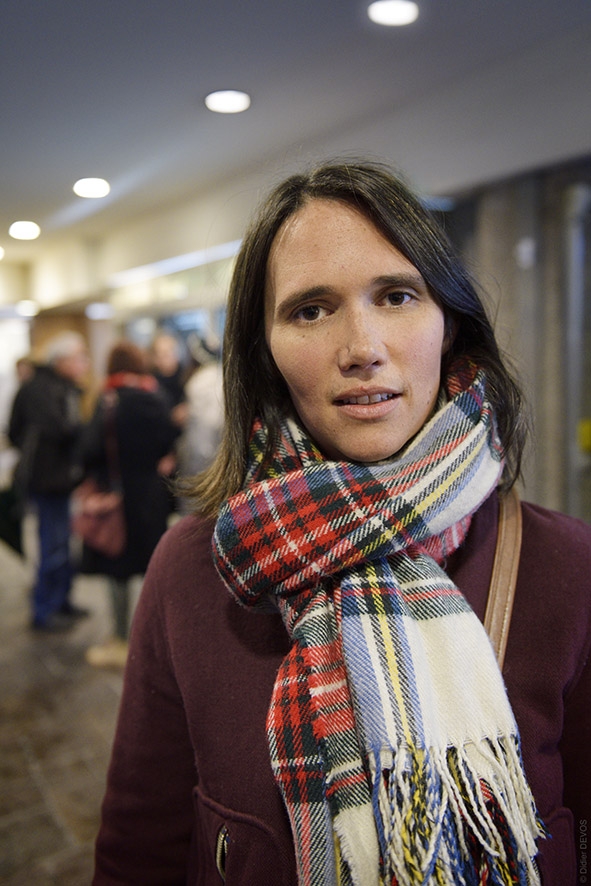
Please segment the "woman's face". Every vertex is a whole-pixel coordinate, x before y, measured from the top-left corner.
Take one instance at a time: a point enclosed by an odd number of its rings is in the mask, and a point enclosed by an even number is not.
[[[398,452],[421,428],[434,409],[440,384],[441,356],[446,347],[444,313],[430,294],[420,273],[360,212],[345,203],[328,199],[313,199],[285,222],[273,242],[268,264],[265,299],[266,339],[276,364],[287,385],[294,406],[305,428],[327,457],[362,462],[380,461]]]

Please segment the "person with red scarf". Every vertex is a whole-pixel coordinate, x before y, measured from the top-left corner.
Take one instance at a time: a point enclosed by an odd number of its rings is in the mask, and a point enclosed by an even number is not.
[[[120,340],[113,345],[107,358],[107,376],[93,416],[83,432],[80,447],[80,459],[87,475],[95,478],[104,489],[114,485],[122,492],[126,527],[126,546],[120,555],[112,557],[84,545],[80,570],[83,574],[100,574],[108,577],[113,617],[113,636],[107,638],[105,643],[90,647],[85,655],[90,664],[97,666],[121,666],[125,663],[130,619],[130,602],[129,579],[145,574],[150,557],[166,528],[169,510],[167,483],[159,469],[160,462],[172,449],[179,432],[170,418],[168,404],[159,389],[157,381],[148,371],[147,357],[142,349],[132,341]]]
[[[575,886],[581,835],[589,816],[591,788],[586,757],[591,735],[591,593],[591,528],[578,520],[520,501],[515,495],[526,430],[520,389],[500,352],[481,300],[444,234],[415,196],[385,167],[363,163],[332,163],[287,179],[269,195],[244,238],[232,278],[223,351],[226,422],[222,444],[212,465],[190,483],[196,509],[163,537],[152,559],[136,615],[96,851],[95,886],[122,884],[241,884],[245,886],[442,886],[500,884]]]

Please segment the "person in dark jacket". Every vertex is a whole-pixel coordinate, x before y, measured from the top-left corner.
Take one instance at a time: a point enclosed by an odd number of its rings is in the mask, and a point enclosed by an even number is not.
[[[225,429],[214,464],[194,480],[195,513],[179,521],[161,540],[150,565],[136,614],[97,845],[94,886],[216,886],[395,886],[511,883],[523,886],[576,886],[578,848],[589,818],[590,779],[586,759],[590,738],[591,526],[515,498],[525,434],[520,391],[497,347],[493,330],[474,287],[438,225],[402,183],[380,165],[334,163],[288,179],[273,191],[244,239],[231,282],[224,345]]]
[[[127,533],[126,547],[120,555],[111,558],[84,545],[80,570],[86,574],[102,574],[108,576],[113,612],[114,635],[105,644],[87,649],[87,661],[96,666],[122,665],[126,658],[130,611],[129,578],[144,574],[154,548],[167,527],[169,489],[160,469],[160,464],[170,453],[179,432],[170,418],[168,405],[159,390],[157,380],[147,371],[147,359],[144,351],[132,342],[123,340],[112,346],[107,363],[107,376],[102,396],[88,425],[84,430],[80,446],[80,458],[86,474],[95,477],[104,488],[110,485],[120,486],[123,496]]]
[[[167,400],[173,422],[181,428],[186,424],[187,410],[185,384],[187,374],[186,369],[181,360],[181,346],[177,338],[171,333],[161,330],[155,337],[150,347],[151,371],[158,382]]]
[[[36,508],[38,520],[39,562],[32,597],[32,628],[41,631],[61,629],[70,626],[72,617],[83,613],[69,601],[73,571],[70,554],[70,494],[80,478],[80,469],[75,460],[75,451],[82,424],[80,409],[81,390],[79,386],[88,371],[89,361],[85,342],[81,334],[67,330],[50,340],[46,346],[44,363],[36,367],[33,376],[22,384],[14,398],[7,435],[20,452],[20,459],[15,471],[14,484],[20,495],[31,498]]]
[[[186,426],[188,419],[188,405],[185,387],[187,372],[181,358],[181,344],[175,335],[162,329],[155,336],[150,347],[151,371],[158,382],[169,406],[171,419],[179,429],[179,439],[176,446],[162,466],[171,479],[178,474],[179,466],[179,452],[180,436]],[[171,484],[169,498],[169,507],[171,513],[179,508],[180,502],[174,493]]]

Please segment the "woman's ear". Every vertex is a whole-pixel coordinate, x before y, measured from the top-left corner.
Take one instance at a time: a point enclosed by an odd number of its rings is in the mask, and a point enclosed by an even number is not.
[[[446,313],[444,323],[444,334],[442,346],[442,356],[448,353],[454,342],[459,326],[459,321],[452,316]]]

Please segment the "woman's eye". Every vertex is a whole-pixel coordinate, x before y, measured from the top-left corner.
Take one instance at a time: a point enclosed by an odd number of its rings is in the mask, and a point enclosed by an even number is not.
[[[397,307],[407,303],[411,300],[412,296],[408,292],[402,291],[395,291],[393,292],[389,292],[386,296],[386,300],[389,305]]]
[[[308,305],[306,306],[300,307],[294,315],[296,320],[300,320],[306,322],[312,322],[319,319],[323,314],[323,309],[318,305]]]

